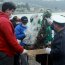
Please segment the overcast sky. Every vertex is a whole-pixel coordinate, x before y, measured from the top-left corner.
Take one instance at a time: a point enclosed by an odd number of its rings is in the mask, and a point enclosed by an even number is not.
[[[65,0],[23,0],[26,1],[65,1]],[[22,0],[3,0],[6,1],[24,1]]]

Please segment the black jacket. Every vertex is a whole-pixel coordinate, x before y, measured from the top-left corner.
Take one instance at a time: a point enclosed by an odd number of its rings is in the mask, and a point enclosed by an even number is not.
[[[17,27],[16,20],[13,19],[9,21],[13,22],[12,23],[15,29],[16,25]]]
[[[53,59],[53,65],[65,65],[65,29],[61,30],[60,32],[56,33],[56,36],[55,34],[54,39],[51,45],[51,55]]]

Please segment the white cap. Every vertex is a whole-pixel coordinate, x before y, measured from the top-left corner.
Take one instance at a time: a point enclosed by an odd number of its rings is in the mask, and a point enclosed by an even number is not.
[[[52,20],[58,23],[65,23],[65,17],[64,17],[60,15],[52,15],[51,18]]]

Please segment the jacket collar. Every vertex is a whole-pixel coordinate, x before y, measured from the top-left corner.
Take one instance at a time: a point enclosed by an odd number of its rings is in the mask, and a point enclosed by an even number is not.
[[[5,13],[1,11],[0,12],[0,17],[4,17],[9,19],[9,16]]]

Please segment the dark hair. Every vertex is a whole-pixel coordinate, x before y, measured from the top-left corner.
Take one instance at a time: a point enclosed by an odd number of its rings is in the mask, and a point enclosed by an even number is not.
[[[13,20],[17,21],[17,16],[15,16],[14,15]]]
[[[11,10],[14,9],[15,11],[16,7],[15,4],[12,2],[4,2],[2,5],[2,10],[4,13],[7,9]]]

